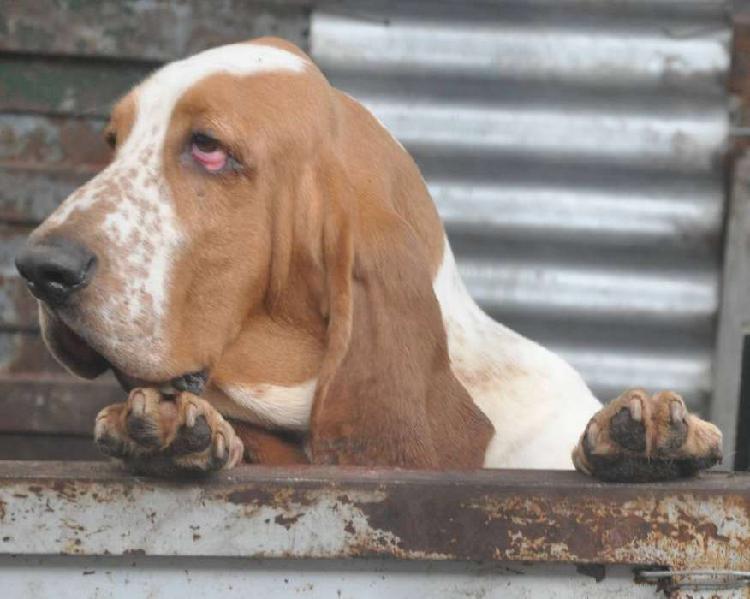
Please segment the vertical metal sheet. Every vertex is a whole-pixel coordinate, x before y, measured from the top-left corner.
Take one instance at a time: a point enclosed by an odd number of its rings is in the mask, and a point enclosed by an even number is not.
[[[627,387],[672,388],[681,391],[694,409],[708,411],[719,288],[724,201],[722,156],[728,133],[728,105],[723,83],[729,63],[726,3],[714,1],[640,0],[531,0],[523,2],[452,2],[363,4],[361,8],[317,10],[312,16],[311,54],[335,84],[364,102],[407,147],[419,162],[448,230],[463,275],[473,295],[492,316],[559,352],[579,369],[600,398],[608,399]]]

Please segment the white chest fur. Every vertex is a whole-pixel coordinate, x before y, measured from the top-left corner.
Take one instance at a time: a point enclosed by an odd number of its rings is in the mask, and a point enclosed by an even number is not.
[[[491,319],[473,301],[460,278],[447,238],[444,247],[443,263],[435,279],[433,287],[440,305],[447,334],[453,372],[494,426],[496,431],[485,454],[485,467],[548,468],[572,469],[570,454],[587,422],[600,406],[578,373],[558,356]]]
[[[312,379],[294,386],[283,386],[264,383],[240,385],[224,385],[220,391],[224,392],[211,394],[210,400],[224,415],[272,428],[301,431],[308,430],[316,381]]]

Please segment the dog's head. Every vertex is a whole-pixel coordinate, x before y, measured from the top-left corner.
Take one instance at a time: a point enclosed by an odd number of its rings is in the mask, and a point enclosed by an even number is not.
[[[320,119],[329,89],[321,74],[301,52],[276,40],[220,47],[163,67],[124,97],[115,108],[105,136],[114,148],[110,165],[72,195],[32,234],[16,262],[39,301],[44,336],[55,355],[74,372],[92,377],[109,364],[127,376],[158,383],[211,366],[257,302],[262,300],[268,284],[273,224],[279,211],[288,210],[288,191],[299,183],[299,168],[293,173],[286,165],[309,165],[326,129]]]
[[[378,457],[389,463],[434,464],[437,443],[456,453],[444,431],[433,444],[414,432],[453,418],[445,394],[454,397],[458,416],[480,422],[466,393],[450,372],[445,332],[431,283],[442,260],[444,232],[417,168],[403,148],[355,101],[333,88],[303,53],[284,41],[265,39],[216,48],[164,67],[130,92],[115,108],[106,134],[114,149],[111,165],[70,196],[31,236],[16,263],[38,300],[44,339],[58,359],[77,375],[92,377],[111,367],[123,381],[159,385],[197,371],[211,371],[251,319],[260,313],[294,323],[320,338],[321,351],[313,420],[320,453],[341,454],[362,441],[361,429],[377,427],[379,417],[391,420],[393,435],[417,438],[416,459],[386,457],[392,445],[381,431]],[[356,394],[363,398],[355,415],[339,403]],[[429,401],[436,401],[443,419],[427,414]],[[348,442],[339,442],[344,421]],[[393,401],[406,400],[392,415]],[[471,450],[475,463],[482,451]]]

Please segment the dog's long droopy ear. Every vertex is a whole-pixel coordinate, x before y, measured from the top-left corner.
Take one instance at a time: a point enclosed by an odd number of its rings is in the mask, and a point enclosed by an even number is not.
[[[432,277],[425,250],[410,225],[385,203],[354,200],[349,194],[348,206],[357,205],[356,211],[334,207],[324,225],[324,252],[328,281],[328,347],[320,373],[313,407],[310,443],[314,463],[396,466],[418,468],[477,468],[483,465],[485,449],[495,430],[451,371],[445,330],[439,305],[432,288]]]

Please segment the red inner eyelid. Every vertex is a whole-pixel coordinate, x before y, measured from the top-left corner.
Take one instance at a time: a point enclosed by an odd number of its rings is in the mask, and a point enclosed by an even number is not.
[[[209,152],[201,151],[194,143],[191,149],[193,157],[197,160],[209,170],[217,170],[221,168],[225,165],[227,159],[227,155],[225,151],[219,148],[216,149]]]
[[[215,157],[224,156],[225,152],[220,149],[216,149],[209,152],[202,150],[194,145],[192,150],[194,155],[201,158],[213,159]]]

